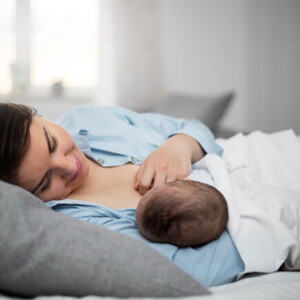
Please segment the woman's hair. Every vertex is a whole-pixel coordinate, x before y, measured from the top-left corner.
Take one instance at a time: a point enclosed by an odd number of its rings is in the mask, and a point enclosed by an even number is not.
[[[191,246],[198,246],[208,242],[218,237],[224,230],[228,221],[228,212],[227,203],[224,197],[218,190],[211,186],[206,184],[190,180],[181,180],[170,182],[151,190],[143,196],[137,208],[137,220],[141,233],[148,239],[155,242],[171,243],[180,247]]]
[[[0,180],[2,180],[11,183],[15,183],[18,169],[20,166],[26,152],[29,146],[30,138],[29,130],[33,117],[37,112],[35,109],[25,105],[10,103],[0,103]]]

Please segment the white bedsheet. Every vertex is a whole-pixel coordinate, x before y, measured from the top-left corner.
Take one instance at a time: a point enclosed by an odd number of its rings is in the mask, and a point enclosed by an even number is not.
[[[277,273],[266,274],[258,276],[245,278],[233,283],[212,288],[211,291],[215,294],[211,297],[206,297],[200,298],[204,300],[210,299],[211,300],[259,300],[296,300],[300,299],[300,272],[275,272]]]
[[[214,155],[208,155],[198,163],[207,167],[214,179],[216,186],[224,195],[228,203],[229,211],[229,218],[228,229],[245,263],[245,273],[252,272],[274,272],[286,261],[287,267],[295,267],[300,268],[300,145],[292,130],[270,134],[255,132],[246,137],[240,134],[228,140],[219,141],[224,149],[224,159]]]
[[[251,277],[244,278],[236,282],[211,288],[213,294],[208,296],[199,296],[176,298],[178,300],[246,300],[300,300],[300,272],[277,272],[275,273],[267,274]],[[116,300],[121,298],[90,296],[80,298],[57,296],[42,296],[34,298],[36,300],[74,300],[78,299],[91,300]],[[167,300],[172,298],[140,298],[140,300]],[[22,298],[6,297],[0,295],[0,299],[7,300],[19,300]]]

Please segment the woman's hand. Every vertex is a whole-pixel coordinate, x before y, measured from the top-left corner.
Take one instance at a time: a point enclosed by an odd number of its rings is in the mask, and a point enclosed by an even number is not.
[[[143,195],[150,189],[160,184],[173,181],[187,177],[191,171],[192,163],[200,159],[204,156],[204,152],[198,142],[188,135],[179,134],[173,136],[167,140],[157,149],[150,154],[144,161],[138,171],[135,180],[135,189],[139,191]]]

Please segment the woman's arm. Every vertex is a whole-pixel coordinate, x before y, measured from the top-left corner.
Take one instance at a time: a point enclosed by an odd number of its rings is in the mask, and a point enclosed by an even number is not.
[[[135,183],[135,189],[144,194],[150,189],[160,184],[173,181],[187,177],[191,171],[193,163],[201,159],[207,153],[222,154],[222,148],[217,145],[211,132],[204,124],[196,120],[191,120],[177,119],[157,114],[145,113],[138,115],[143,117],[143,123],[136,119],[136,125],[143,126],[147,124],[155,129],[165,135],[166,140],[155,150],[146,157],[137,173]]]

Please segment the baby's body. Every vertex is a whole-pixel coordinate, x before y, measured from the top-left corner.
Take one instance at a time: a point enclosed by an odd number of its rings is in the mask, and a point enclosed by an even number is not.
[[[187,179],[188,179],[206,184],[211,185],[209,186],[215,187],[215,183],[212,177],[206,168],[202,167],[197,167],[192,170],[192,172],[188,175]]]
[[[146,193],[141,199],[137,208],[137,220],[141,233],[148,239],[153,242],[168,243],[183,247],[190,246],[198,246],[206,243],[218,237],[225,229],[228,219],[228,211],[226,201],[221,193],[215,189],[213,180],[206,169],[196,169],[185,179],[163,184]]]

